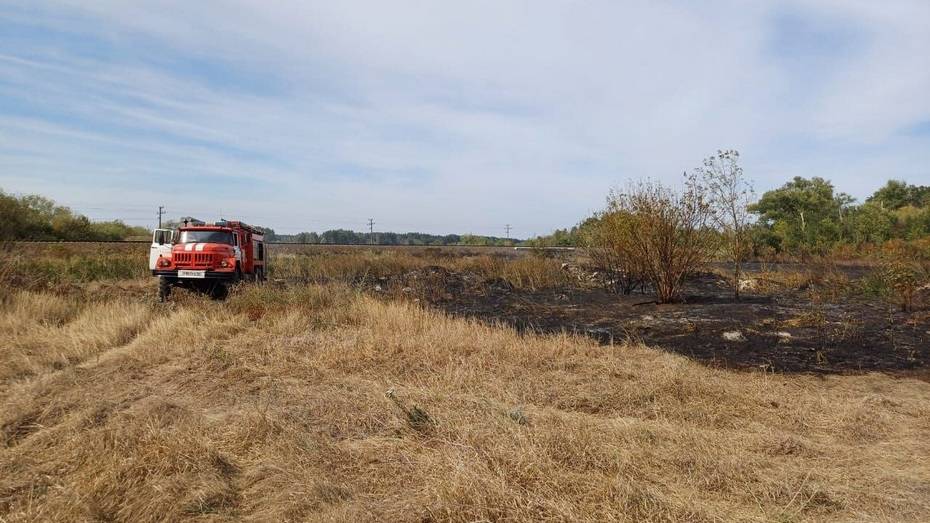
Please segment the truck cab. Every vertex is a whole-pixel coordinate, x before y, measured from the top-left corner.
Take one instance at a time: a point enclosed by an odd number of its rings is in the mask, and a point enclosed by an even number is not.
[[[228,285],[243,280],[262,282],[266,279],[267,264],[263,231],[238,221],[223,220],[212,224],[185,225],[172,232],[170,244],[157,242],[166,239],[156,233],[150,253],[150,266],[153,276],[159,277],[159,296],[163,301],[167,299],[172,287],[179,286],[206,291],[217,297],[225,296]]]
[[[149,260],[149,271],[155,271],[159,257],[170,256],[173,243],[173,235],[174,231],[171,229],[156,229],[153,233],[153,237],[150,249]]]

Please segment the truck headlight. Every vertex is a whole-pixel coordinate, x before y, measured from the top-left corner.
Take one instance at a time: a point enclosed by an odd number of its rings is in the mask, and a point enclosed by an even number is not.
[[[226,268],[230,266],[228,261],[224,259],[220,262],[220,266],[224,268]]]
[[[158,264],[158,265],[162,267],[166,267],[170,266],[170,261],[166,258],[160,258]]]

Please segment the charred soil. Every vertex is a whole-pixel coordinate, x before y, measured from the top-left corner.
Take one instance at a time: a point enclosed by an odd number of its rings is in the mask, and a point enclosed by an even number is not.
[[[855,267],[842,269],[843,289],[838,289],[836,283],[805,280],[792,285],[768,282],[759,271],[748,276],[751,287],[737,301],[727,280],[713,271],[690,276],[679,303],[657,304],[647,291],[624,295],[610,292],[598,285],[598,273],[572,267],[575,283],[542,289],[518,288],[502,278],[484,279],[472,273],[458,273],[437,265],[382,279],[369,287],[378,292],[406,296],[422,301],[453,316],[477,318],[487,322],[508,325],[522,332],[550,333],[567,332],[586,334],[605,344],[635,341],[680,354],[714,367],[784,372],[845,373],[880,371],[928,377],[927,367],[930,362],[930,311],[925,307],[907,313],[879,298],[864,295],[853,290],[868,271]]]

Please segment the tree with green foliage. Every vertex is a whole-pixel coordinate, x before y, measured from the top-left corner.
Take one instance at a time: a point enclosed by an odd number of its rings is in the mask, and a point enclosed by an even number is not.
[[[883,242],[891,238],[895,221],[895,216],[893,212],[874,203],[868,203],[850,208],[846,215],[844,238],[856,244]]]
[[[318,234],[314,232],[301,232],[287,239],[286,241],[291,241],[301,243],[319,243],[320,239]],[[278,238],[280,240],[284,238]]]
[[[433,246],[456,245],[494,245],[501,246],[512,245],[520,240],[510,240],[503,238],[473,235],[460,236],[456,234],[440,235],[412,232],[403,233],[389,232],[375,232],[373,235],[367,232],[360,232],[344,229],[337,229],[321,232],[302,232],[295,234],[279,234],[275,233],[273,239],[266,237],[269,241],[317,244],[339,244],[360,245],[372,243],[383,245],[426,245]]]
[[[96,222],[90,222],[90,227],[91,235],[100,240],[115,241],[129,239],[150,239],[150,234],[149,230],[143,227],[134,227],[126,224],[119,220]]]
[[[899,180],[889,180],[886,185],[879,189],[871,196],[867,198],[866,202],[873,203],[881,208],[891,210],[896,210],[906,206],[921,207],[930,206],[930,187],[924,186],[909,185],[905,181]]]
[[[562,229],[557,229],[550,234],[545,236],[540,236],[527,240],[524,245],[532,247],[568,247],[579,246],[586,243],[585,234],[585,229],[598,225],[598,215],[595,215],[570,228]]]
[[[477,235],[466,234],[461,237],[461,241],[463,245],[476,246],[489,246],[500,245],[495,238]]]
[[[772,230],[774,236],[778,238],[780,249],[785,250],[809,252],[822,252],[841,239],[842,225],[853,199],[845,193],[835,193],[832,183],[820,177],[808,179],[796,177],[792,180],[776,190],[766,191],[758,202],[749,207],[750,211],[759,215],[761,222]]]
[[[915,240],[930,235],[930,205],[921,208],[909,205],[897,209],[892,213],[894,221],[892,237],[908,240]]]
[[[93,222],[83,215],[74,213],[71,209],[58,205],[50,199],[36,195],[29,195],[18,197],[0,191],[0,240],[87,240],[91,241],[110,240],[122,240],[132,236],[145,238],[149,235],[148,230],[140,227],[131,227],[120,221],[100,222]]]
[[[37,209],[30,207],[24,199],[0,191],[0,240],[37,239],[50,239],[50,225]]]

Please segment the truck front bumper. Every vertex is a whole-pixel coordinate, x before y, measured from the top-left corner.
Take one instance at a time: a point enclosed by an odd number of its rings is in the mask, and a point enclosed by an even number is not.
[[[181,269],[185,271],[190,271],[203,272],[203,277],[179,277],[179,270],[161,270],[157,269],[152,271],[153,276],[165,277],[178,280],[185,281],[212,280],[235,280],[235,271],[218,271],[195,269]]]

